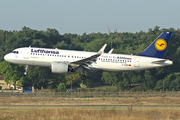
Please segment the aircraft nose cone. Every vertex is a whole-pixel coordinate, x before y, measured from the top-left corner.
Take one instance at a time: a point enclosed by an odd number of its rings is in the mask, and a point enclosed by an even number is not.
[[[7,62],[7,57],[9,56],[5,55],[4,58]]]
[[[10,58],[10,55],[8,54],[7,53],[4,57],[4,58],[7,62]]]
[[[10,53],[8,55],[7,53],[4,57],[4,58],[7,62],[14,63],[18,62],[18,58],[17,60],[18,56],[13,55],[15,54]]]

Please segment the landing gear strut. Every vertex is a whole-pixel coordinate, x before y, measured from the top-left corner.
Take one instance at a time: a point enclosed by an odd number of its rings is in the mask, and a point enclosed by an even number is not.
[[[28,65],[26,65],[24,75],[27,75]]]
[[[78,69],[80,72],[81,73],[80,78],[81,80],[85,80],[86,79],[86,75],[85,77],[83,67],[79,67]]]

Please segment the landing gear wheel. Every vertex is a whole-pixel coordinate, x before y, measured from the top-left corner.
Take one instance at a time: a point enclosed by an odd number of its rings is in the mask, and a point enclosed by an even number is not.
[[[83,74],[81,74],[80,77],[81,80],[85,80],[86,78],[87,77]]]

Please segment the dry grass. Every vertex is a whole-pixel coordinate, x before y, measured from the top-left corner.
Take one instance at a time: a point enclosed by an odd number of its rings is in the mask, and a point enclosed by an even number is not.
[[[114,108],[116,107],[108,108],[104,107],[98,108],[89,108],[83,107],[85,108],[1,108],[0,111],[0,120],[35,120],[33,119],[40,120],[176,120],[180,119],[180,108],[131,108]]]
[[[3,107],[1,108],[0,109],[0,120],[36,120],[34,119],[41,120],[96,120],[176,120],[180,119],[180,108],[176,108],[174,107],[172,108],[168,107],[162,108],[152,108],[154,107],[149,108],[127,107],[58,107],[60,108],[54,107],[36,107],[38,108],[30,107],[23,108],[21,107],[15,107],[7,108]],[[0,100],[0,105],[180,105],[180,98],[178,97],[141,97],[121,98],[64,98],[42,97],[27,98],[13,97],[1,97]]]
[[[61,98],[43,97],[26,98],[14,97],[0,97],[0,105],[180,105],[180,97],[143,97],[141,98],[142,97],[121,98]]]

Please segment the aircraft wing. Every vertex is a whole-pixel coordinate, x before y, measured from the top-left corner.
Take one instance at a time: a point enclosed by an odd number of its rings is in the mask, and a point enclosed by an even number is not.
[[[95,62],[97,57],[98,57],[102,54],[97,54],[99,53],[96,54],[86,58],[74,61],[69,62],[72,64],[76,64],[80,65],[85,63],[90,64],[93,62]]]
[[[93,63],[96,62],[96,58],[99,57],[101,54],[104,53],[104,50],[107,45],[106,43],[96,54],[92,55],[92,56],[88,57],[87,58],[81,59],[80,60],[72,61],[70,62],[70,64],[77,64],[77,65],[81,65],[86,68],[85,66],[87,66]],[[84,65],[86,65],[84,66]]]
[[[164,63],[164,62],[168,60],[165,59],[159,59],[151,61],[151,63],[158,64]]]

